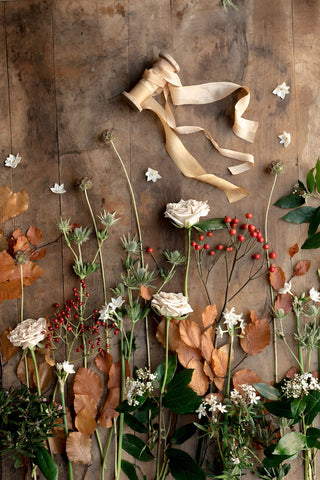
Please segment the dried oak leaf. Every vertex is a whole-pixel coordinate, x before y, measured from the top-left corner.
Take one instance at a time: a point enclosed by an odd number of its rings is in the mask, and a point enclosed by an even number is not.
[[[191,359],[195,359],[199,361],[202,359],[202,354],[200,350],[189,346],[187,345],[182,341],[181,341],[176,351],[178,355],[178,359],[182,366],[186,368]]]
[[[121,387],[121,360],[118,361],[112,364],[109,371],[109,377],[107,385],[108,389],[119,388]],[[127,360],[125,360],[125,378],[130,377],[130,368],[129,364]]]
[[[29,242],[34,246],[38,246],[42,240],[42,233],[36,226],[32,225],[33,226],[30,226],[26,234],[26,236]]]
[[[144,285],[142,285],[140,289],[140,296],[144,299],[148,301],[151,300],[152,296],[150,289],[150,288]]]
[[[309,270],[311,265],[311,261],[309,260],[300,260],[296,265],[293,272],[294,276],[302,276],[306,274]]]
[[[5,364],[19,349],[19,347],[15,347],[8,338],[8,334],[12,331],[12,328],[9,328],[1,334],[0,339],[0,346],[2,361]]]
[[[119,412],[114,409],[120,404],[120,387],[117,387],[109,389],[106,401],[101,410],[98,420],[99,425],[105,428],[111,428],[113,424],[112,419],[119,417]]]
[[[89,395],[75,394],[74,399],[74,409],[77,415],[81,410],[85,409],[89,410],[94,417],[97,415],[97,405],[94,399],[90,396]]]
[[[213,341],[214,330],[213,327],[209,327],[201,336],[201,344],[200,348],[203,356],[206,361],[210,363],[212,358],[212,353],[214,348]]]
[[[88,368],[80,367],[77,372],[74,379],[73,390],[75,394],[88,395],[94,400],[96,404],[98,404],[102,393],[102,381],[99,375]]]
[[[256,355],[262,352],[266,346],[270,345],[271,335],[271,329],[269,323],[266,319],[257,319],[253,316],[251,316],[252,321],[245,326],[244,333],[240,341],[241,348],[249,355]]]
[[[24,212],[28,209],[28,202],[29,200],[27,192],[23,190],[14,194],[11,190],[7,185],[3,185],[0,189],[0,224],[3,224],[7,220],[15,217],[20,214]]]
[[[108,375],[112,364],[113,364],[113,359],[112,355],[105,350],[102,350],[95,358],[95,363],[97,367],[100,371],[106,375]]]
[[[89,464],[91,463],[91,448],[92,442],[90,438],[86,435],[82,433],[78,432],[71,432],[68,437],[66,443],[66,451],[68,458],[72,463],[76,463]]]
[[[294,244],[294,245],[289,248],[289,254],[291,258],[293,258],[295,254],[299,252],[299,247],[297,243]]]
[[[196,322],[186,319],[184,319],[179,322],[179,328],[180,336],[183,342],[189,346],[193,348],[200,348],[201,340],[201,330],[199,326]]]
[[[27,385],[26,368],[25,358],[27,361],[28,374],[29,380],[29,384],[30,388],[32,388],[36,385],[33,379],[34,369],[34,365],[32,359],[29,357],[23,357],[19,362],[17,366],[17,375],[20,381],[25,385]]]
[[[213,325],[215,322],[218,312],[215,304],[211,305],[208,305],[205,309],[202,314],[202,322],[203,326],[205,329]]]
[[[94,417],[89,409],[85,408],[84,408],[76,415],[75,420],[75,426],[78,431],[87,435],[92,435],[96,429],[97,428],[97,424]]]
[[[177,351],[177,349],[180,343],[181,339],[179,331],[178,322],[178,320],[174,319],[173,318],[170,322],[169,329],[169,350],[173,351]],[[166,341],[165,337],[166,325],[166,320],[167,319],[163,318],[158,326],[156,334],[156,337],[159,343],[161,343],[165,348]]]
[[[52,379],[52,367],[46,362],[42,362],[38,364],[38,372],[39,376],[40,390],[43,391],[48,390],[46,389],[50,386]],[[33,375],[33,382],[36,386],[36,377],[34,372]]]
[[[262,381],[260,377],[253,371],[249,369],[242,369],[235,373],[232,378],[234,388],[238,390],[241,394],[242,392],[241,385],[245,384],[252,385],[255,383],[259,383]]]
[[[269,280],[272,287],[277,291],[283,287],[285,282],[285,275],[282,269],[278,266],[274,264],[271,266],[275,267],[275,271],[269,273]]]
[[[9,255],[6,251],[2,251],[1,253],[0,251],[0,284],[10,279],[14,272],[15,266],[15,264],[14,260],[11,255]]]
[[[292,311],[293,299],[292,295],[288,293],[285,294],[279,294],[274,304],[274,309],[277,313],[279,309],[282,309],[286,315]]]
[[[207,392],[209,385],[209,380],[207,376],[204,372],[203,366],[202,362],[195,359],[191,359],[187,366],[188,369],[193,369],[193,372],[190,384],[188,386],[194,390],[198,395],[203,396]]]

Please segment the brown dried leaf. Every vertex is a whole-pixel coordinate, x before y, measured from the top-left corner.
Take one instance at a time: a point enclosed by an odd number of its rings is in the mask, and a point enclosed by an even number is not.
[[[200,348],[201,340],[201,330],[199,326],[196,322],[186,319],[184,319],[179,322],[179,328],[180,336],[182,340],[184,343],[193,348]]]
[[[75,394],[88,395],[94,400],[96,404],[98,404],[102,393],[102,381],[99,375],[88,368],[80,367],[77,372],[74,379],[73,390]]]
[[[66,443],[65,438],[65,433],[63,428],[61,427],[55,427],[51,430],[54,435],[54,436],[48,438],[50,449],[52,453],[53,454],[57,454],[62,455],[65,451],[65,447]]]
[[[109,371],[109,379],[107,385],[108,389],[119,388],[121,387],[121,360],[120,360],[115,363],[112,364]],[[125,378],[130,377],[130,367],[127,360],[125,360]]]
[[[199,361],[202,359],[202,355],[200,350],[195,348],[190,347],[187,345],[182,341],[181,341],[176,351],[178,355],[179,362],[186,368],[191,359],[195,359]]]
[[[50,386],[52,379],[52,367],[46,362],[42,362],[38,364],[38,368],[39,378],[40,388],[42,392],[46,390]],[[33,373],[33,382],[36,386],[36,380],[35,373]]]
[[[4,300],[9,300],[17,298],[20,298],[22,294],[21,285],[21,281],[17,280],[13,280],[15,281],[7,281],[0,283],[0,303]]]
[[[232,378],[234,388],[238,390],[240,393],[242,392],[241,385],[245,384],[252,385],[255,383],[259,383],[262,381],[260,377],[253,371],[249,369],[242,369],[235,373]]]
[[[291,312],[292,311],[293,299],[292,295],[288,293],[284,294],[279,294],[276,300],[275,299],[274,308],[277,313],[279,309],[281,309],[287,314]]]
[[[195,359],[191,359],[187,366],[188,369],[192,369],[194,370],[192,376],[191,383],[190,381],[189,387],[193,389],[198,395],[203,396],[207,392],[209,385],[209,380],[206,374],[204,373],[203,364],[199,361]]]
[[[225,379],[224,378],[216,377],[215,377],[213,381],[215,385],[218,390],[223,391]]]
[[[42,240],[42,233],[37,227],[33,225],[32,227],[31,225],[26,234],[26,236],[29,242],[34,246],[38,246]]]
[[[213,325],[215,322],[218,312],[215,304],[211,305],[208,305],[205,309],[202,314],[202,323],[204,328],[207,328]]]
[[[311,265],[311,261],[309,260],[300,260],[296,265],[293,272],[294,276],[301,276],[306,274],[309,270]]]
[[[250,355],[256,355],[262,352],[266,346],[270,345],[271,335],[271,329],[269,323],[266,319],[260,319],[253,322],[249,323],[245,326],[243,338],[240,338],[240,343],[241,347],[244,351]]]
[[[181,340],[179,331],[178,322],[175,318],[170,321],[169,330],[169,350],[173,351],[177,351],[177,349],[179,346]],[[165,342],[166,320],[167,319],[163,318],[158,326],[157,330],[156,335],[157,340],[165,347],[166,342]]]
[[[214,349],[212,353],[211,366],[214,373],[217,377],[223,377],[226,375],[228,367],[229,354],[229,350],[230,346],[226,344],[221,347],[217,349]]]
[[[76,415],[75,420],[75,426],[78,431],[87,435],[92,435],[96,429],[97,428],[97,424],[94,417],[89,409],[85,408],[84,408]]]
[[[97,415],[97,405],[92,397],[88,395],[85,395],[75,394],[74,399],[74,409],[77,414],[82,410],[85,409],[89,410],[94,417]]]
[[[211,361],[213,349],[214,348],[213,343],[213,339],[214,331],[213,327],[209,327],[201,336],[201,350],[202,354],[206,361],[210,363]]]
[[[22,233],[20,229],[16,229],[11,236],[9,240],[9,245],[10,253],[16,254],[15,253],[21,250],[25,251],[29,253],[31,250],[29,243],[26,237]]]
[[[98,424],[105,428],[111,428],[113,424],[112,419],[118,417],[120,413],[114,409],[120,404],[120,386],[115,388],[109,389],[107,398],[105,403],[100,413],[98,420]]]
[[[299,372],[300,372],[298,368],[294,366],[293,366],[285,373],[285,377],[288,378],[289,378],[293,379],[295,374],[299,374]]]
[[[274,264],[271,266],[275,267],[275,271],[269,273],[269,280],[272,287],[277,291],[283,287],[285,282],[285,275],[282,269],[278,266]]]
[[[23,384],[27,385],[26,370],[26,368],[25,359],[27,360],[28,375],[29,379],[29,385],[31,389],[35,386],[35,382],[33,380],[34,369],[34,365],[32,359],[29,357],[25,357],[25,358],[21,358],[17,366],[17,375],[19,379]]]
[[[45,360],[48,364],[49,365],[52,367],[55,366],[55,362],[54,359],[47,354],[45,354]]]
[[[8,243],[7,238],[3,235],[3,231],[1,229],[0,231],[0,252],[4,250],[7,250],[8,248]]]
[[[112,355],[105,350],[102,350],[95,358],[95,363],[97,367],[100,371],[106,375],[108,375],[112,364],[113,364],[113,359]]]
[[[24,212],[28,209],[28,195],[25,190],[15,193],[13,193],[9,187],[4,184],[0,189],[0,224],[3,224],[6,220],[14,217]]]
[[[66,451],[68,458],[72,463],[76,463],[89,464],[91,463],[91,446],[92,442],[90,438],[86,435],[82,433],[78,432],[70,432],[66,442]]]
[[[152,296],[151,292],[149,287],[142,285],[140,289],[140,296],[144,299],[148,301],[151,300]]]
[[[32,252],[30,256],[30,260],[40,260],[46,256],[47,250],[46,248],[42,248],[41,250],[32,250]]]
[[[0,284],[10,279],[14,272],[15,266],[14,258],[5,251],[2,251],[0,254]]]
[[[8,334],[12,331],[12,328],[9,328],[1,334],[0,341],[0,347],[1,351],[2,361],[5,364],[19,349],[19,347],[15,347],[8,338]]]
[[[252,322],[256,322],[254,321],[258,320],[258,318],[256,314],[253,310],[250,310],[249,315],[250,321]]]
[[[293,258],[295,254],[299,252],[299,247],[297,243],[294,244],[294,245],[289,248],[289,254],[291,258]]]
[[[215,380],[214,379],[214,375],[212,369],[210,365],[206,360],[204,363],[203,369],[204,373],[208,376],[211,381]]]

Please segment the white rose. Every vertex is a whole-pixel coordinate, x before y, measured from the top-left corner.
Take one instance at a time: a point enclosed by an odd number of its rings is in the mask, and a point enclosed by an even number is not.
[[[15,329],[11,331],[8,337],[10,341],[14,346],[21,347],[24,349],[29,348],[34,348],[39,342],[45,338],[46,334],[46,318],[40,318],[37,320],[31,319],[27,319],[17,325]]]
[[[171,293],[161,292],[158,294],[154,294],[152,298],[151,304],[154,309],[161,315],[167,317],[171,317],[175,318],[180,317],[189,313],[193,311],[191,307],[188,302],[187,298],[181,293]]]
[[[199,201],[191,199],[186,201],[182,200],[177,203],[171,203],[167,204],[165,213],[165,217],[169,218],[180,227],[184,227],[189,228],[193,225],[199,222],[200,217],[208,215],[210,209],[207,202]]]

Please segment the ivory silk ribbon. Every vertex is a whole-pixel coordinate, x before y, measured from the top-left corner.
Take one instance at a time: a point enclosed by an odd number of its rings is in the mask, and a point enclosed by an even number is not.
[[[241,162],[239,165],[227,168],[234,175],[244,172],[251,168],[254,163],[254,157],[250,154],[221,148],[206,129],[196,126],[177,126],[168,102],[169,94],[173,105],[200,104],[208,104],[224,98],[237,90],[241,89],[243,96],[236,102],[233,128],[233,132],[241,138],[252,143],[259,123],[242,118],[249,104],[250,98],[249,88],[234,83],[224,82],[215,82],[191,86],[182,86],[178,73],[181,68],[169,54],[160,54],[160,59],[149,69],[145,70],[142,78],[130,92],[122,92],[133,108],[139,111],[151,110],[158,116],[164,128],[166,140],[166,150],[180,170],[184,175],[212,185],[224,191],[229,201],[234,202],[248,195],[248,191],[214,175],[206,172],[198,162],[185,147],[176,134],[189,134],[199,132],[203,132],[206,137],[218,151],[223,156],[235,159]],[[163,93],[165,100],[164,108],[152,97]]]

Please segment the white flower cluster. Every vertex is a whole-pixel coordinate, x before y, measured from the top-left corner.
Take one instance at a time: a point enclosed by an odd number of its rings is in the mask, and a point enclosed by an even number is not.
[[[238,314],[235,313],[235,309],[234,307],[230,310],[226,310],[223,314],[224,319],[224,323],[227,327],[227,331],[223,331],[220,326],[219,328],[219,334],[222,338],[223,333],[228,332],[230,332],[233,328],[237,328],[241,329],[241,333],[244,334],[244,329],[246,325],[246,323],[243,317],[242,313]]]
[[[212,394],[207,396],[196,411],[198,415],[198,416],[200,420],[203,416],[207,416],[207,412],[211,412],[212,416],[212,420],[215,424],[217,421],[217,414],[220,413],[224,413],[228,412],[226,406],[221,403],[214,394]]]
[[[127,400],[129,405],[138,406],[140,402],[140,398],[144,396],[148,396],[155,389],[155,385],[158,378],[156,373],[151,373],[146,367],[145,369],[139,368],[136,373],[137,379],[128,378],[126,379],[125,392]]]
[[[117,309],[121,308],[121,307],[125,301],[120,295],[119,297],[115,298],[111,298],[111,301],[103,306],[99,313],[100,314],[99,319],[105,321],[109,320],[113,315]]]
[[[233,389],[230,394],[230,400],[234,405],[238,405],[243,402],[250,405],[256,405],[260,399],[261,397],[257,395],[255,390],[253,386],[251,385],[245,384],[241,384],[243,385],[240,385],[242,392],[241,394],[237,389]]]
[[[299,398],[303,395],[308,395],[310,391],[315,390],[320,391],[320,386],[318,380],[310,373],[305,373],[303,374],[295,374],[293,379],[286,379],[285,384],[282,388],[284,395],[289,398]]]

